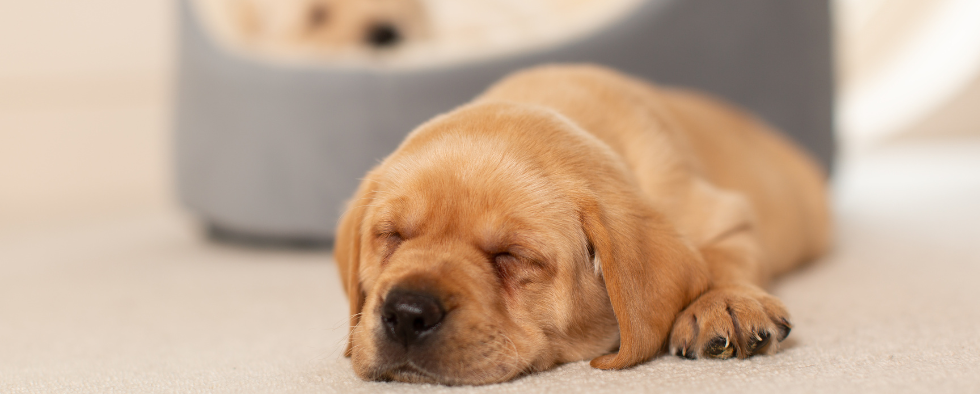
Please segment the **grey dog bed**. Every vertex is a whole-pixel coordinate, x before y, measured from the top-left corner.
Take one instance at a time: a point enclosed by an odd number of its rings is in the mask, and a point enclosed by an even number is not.
[[[546,62],[588,62],[602,64],[660,83],[702,89],[731,100],[755,112],[810,150],[827,167],[832,161],[834,149],[832,126],[832,81],[829,4],[821,1],[752,0],[651,0],[618,21],[590,35],[551,47],[504,57],[417,69],[339,69],[310,66],[288,67],[239,56],[220,47],[206,35],[187,0],[181,0],[175,147],[178,191],[182,202],[218,235],[225,238],[307,244],[330,243],[343,205],[367,170],[393,150],[408,131],[429,118],[468,101],[496,79],[514,70]]]

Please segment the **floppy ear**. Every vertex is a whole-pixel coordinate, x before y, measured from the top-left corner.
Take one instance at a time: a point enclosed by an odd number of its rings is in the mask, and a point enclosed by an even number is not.
[[[617,353],[597,357],[590,362],[592,367],[602,369],[618,369],[627,368],[650,359],[663,349],[676,315],[709,286],[709,276],[705,263],[698,252],[681,237],[670,223],[644,201],[621,195],[604,204],[595,203],[583,211],[583,228],[593,247],[620,330],[620,347]]]
[[[362,228],[366,207],[370,202],[376,187],[370,175],[362,181],[354,197],[348,203],[347,210],[341,218],[337,229],[334,247],[334,255],[344,289],[349,299],[350,311],[350,328],[348,344],[344,354],[350,358],[352,350],[352,338],[350,334],[358,324],[365,297],[360,285],[359,277]]]

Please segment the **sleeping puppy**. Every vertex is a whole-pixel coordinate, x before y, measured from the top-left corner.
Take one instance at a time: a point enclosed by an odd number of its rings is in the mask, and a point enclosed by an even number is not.
[[[364,379],[461,384],[500,382],[567,362],[587,360],[597,369],[626,369],[666,351],[687,358],[740,358],[775,352],[792,327],[784,304],[763,289],[770,279],[827,251],[830,225],[824,175],[805,154],[759,120],[720,101],[693,92],[656,87],[609,70],[592,66],[545,66],[516,73],[500,81],[470,103],[421,125],[387,158],[367,174],[338,227],[335,256],[350,301],[351,323],[348,350],[355,372]]]
[[[407,41],[418,40],[428,34],[429,23],[421,0],[232,0],[230,13],[237,24],[240,35],[255,44],[270,47],[298,47],[310,49],[335,50],[362,48],[391,48]]]

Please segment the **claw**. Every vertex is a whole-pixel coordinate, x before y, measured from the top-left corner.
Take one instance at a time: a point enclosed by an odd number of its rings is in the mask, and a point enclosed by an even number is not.
[[[783,341],[789,334],[791,330],[792,326],[785,318],[782,318],[781,321],[776,323],[779,330],[779,334],[777,338],[778,341]]]
[[[750,356],[765,348],[769,343],[772,336],[768,331],[763,331],[754,333],[755,338],[748,343],[748,352]]]

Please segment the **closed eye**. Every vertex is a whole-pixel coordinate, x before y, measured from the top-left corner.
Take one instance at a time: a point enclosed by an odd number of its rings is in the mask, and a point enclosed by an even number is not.
[[[553,266],[546,263],[547,258],[533,250],[520,245],[511,245],[505,248],[496,248],[485,250],[486,255],[503,287],[509,291],[517,290],[536,281],[544,280],[555,275]]]
[[[503,253],[498,253],[493,256],[494,263],[500,265],[512,264],[518,262],[519,262],[517,257],[508,252],[501,252]]]
[[[381,247],[381,253],[383,257],[383,262],[386,262],[401,244],[404,240],[404,237],[398,232],[386,232],[376,235]]]
[[[493,253],[490,257],[492,264],[497,275],[502,281],[506,282],[514,279],[514,277],[524,270],[524,262],[517,256],[508,252],[499,252],[497,253]]]

